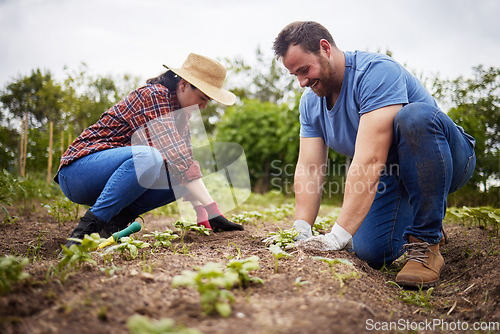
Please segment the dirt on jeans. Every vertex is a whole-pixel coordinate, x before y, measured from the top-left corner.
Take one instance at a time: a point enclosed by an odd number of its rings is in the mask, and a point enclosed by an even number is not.
[[[204,236],[189,232],[184,241],[189,250],[185,254],[173,253],[171,249],[161,248],[152,253],[150,248],[140,250],[137,258],[131,260],[120,254],[113,255],[113,263],[117,268],[111,276],[101,269],[110,266],[97,254],[93,254],[98,265],[86,264],[62,282],[49,268],[57,265],[60,246],[75,226],[77,222],[67,222],[61,226],[52,218],[40,210],[36,213],[21,215],[14,224],[0,224],[0,251],[2,255],[12,254],[33,259],[24,269],[32,276],[27,281],[15,284],[13,291],[0,295],[0,333],[128,333],[127,320],[135,314],[143,315],[154,321],[170,317],[177,324],[206,333],[359,333],[367,332],[394,333],[408,332],[431,333],[439,332],[461,333],[465,327],[482,326],[478,332],[487,332],[500,322],[500,253],[499,238],[488,230],[447,222],[445,226],[450,242],[441,248],[446,264],[439,284],[432,290],[428,301],[417,302],[418,296],[424,299],[428,291],[402,290],[391,283],[402,265],[402,260],[383,270],[374,270],[353,254],[346,251],[337,252],[289,251],[292,257],[280,260],[276,273],[274,258],[262,241],[269,232],[292,227],[291,218],[278,222],[259,221],[245,225],[245,231],[217,233]],[[202,314],[199,295],[194,288],[172,288],[172,278],[185,270],[191,270],[208,262],[215,262],[225,265],[229,260],[237,257],[239,251],[243,259],[255,255],[259,257],[261,269],[253,271],[251,275],[262,278],[264,283],[231,290],[236,297],[230,317]],[[338,280],[333,276],[327,264],[311,258],[314,256],[349,259],[353,264],[359,278],[347,279],[342,289]],[[177,217],[157,217],[145,215],[143,230],[135,234],[135,238],[150,241],[142,235],[167,228],[177,230],[171,225]],[[343,265],[336,265],[338,273],[349,273],[353,269]],[[181,249],[180,240],[173,243]],[[438,321],[445,330],[439,330]],[[9,209],[16,215],[16,208]]]

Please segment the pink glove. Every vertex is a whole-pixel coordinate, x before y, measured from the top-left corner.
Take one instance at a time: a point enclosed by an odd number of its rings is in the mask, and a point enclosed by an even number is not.
[[[226,231],[239,230],[244,230],[243,226],[235,223],[231,222],[224,217],[220,211],[215,201],[214,202],[205,206],[204,207],[208,215],[209,223],[212,228],[214,232]]]

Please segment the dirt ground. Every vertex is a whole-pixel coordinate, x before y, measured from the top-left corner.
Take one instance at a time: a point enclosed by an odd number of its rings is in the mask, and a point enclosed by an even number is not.
[[[404,294],[419,296],[419,291],[403,291],[389,282],[393,280],[402,263],[397,263],[382,271],[374,270],[347,251],[324,253],[296,250],[289,251],[292,257],[280,260],[278,272],[274,271],[274,258],[262,241],[269,232],[292,227],[291,217],[277,223],[259,220],[245,225],[245,231],[218,233],[204,236],[189,232],[184,242],[190,246],[187,254],[173,253],[171,249],[162,248],[153,253],[150,248],[140,249],[138,258],[130,260],[116,253],[112,262],[118,269],[110,276],[100,269],[109,266],[97,253],[93,255],[98,265],[87,264],[62,283],[56,276],[48,277],[49,267],[57,265],[60,247],[77,222],[67,222],[62,226],[40,209],[35,214],[23,215],[13,224],[0,224],[0,253],[27,256],[34,259],[25,269],[32,277],[25,282],[16,284],[13,291],[0,296],[0,333],[128,333],[127,320],[135,314],[146,316],[153,321],[165,318],[174,319],[177,324],[209,333],[359,333],[367,332],[396,333],[414,332],[423,333],[443,332],[460,333],[467,325],[470,330],[475,325],[482,330],[468,332],[488,332],[487,325],[500,322],[500,248],[498,236],[493,236],[483,229],[448,222],[444,225],[451,242],[442,248],[446,264],[440,284],[432,291],[427,305],[403,301]],[[229,259],[238,257],[238,248],[243,259],[256,254],[260,259],[260,269],[250,273],[265,280],[263,284],[252,285],[245,289],[236,288],[231,290],[236,298],[229,317],[202,314],[199,295],[193,288],[172,288],[172,278],[185,270],[191,270],[208,262],[217,262],[225,266]],[[353,262],[359,277],[347,281],[343,289],[323,262],[312,259],[312,255],[347,259]],[[146,241],[142,234],[171,227],[177,217],[157,217],[147,214],[144,218],[144,229],[133,236]],[[446,328],[442,331],[430,326],[438,321]],[[350,272],[347,266],[339,265],[338,272]]]

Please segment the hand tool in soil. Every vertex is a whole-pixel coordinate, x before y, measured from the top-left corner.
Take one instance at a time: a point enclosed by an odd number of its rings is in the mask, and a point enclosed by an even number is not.
[[[135,221],[136,222],[131,223],[128,227],[120,231],[113,233],[106,241],[102,242],[99,246],[100,249],[110,245],[120,240],[120,238],[128,236],[141,230],[141,225],[139,222]]]

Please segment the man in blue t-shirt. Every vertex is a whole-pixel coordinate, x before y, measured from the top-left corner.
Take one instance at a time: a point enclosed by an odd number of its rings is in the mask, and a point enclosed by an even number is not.
[[[344,52],[338,49],[329,31],[316,22],[294,22],[284,28],[274,42],[274,51],[292,75],[296,76],[301,86],[306,88],[300,102],[300,150],[295,175],[296,206],[294,227],[302,232],[297,239],[303,248],[326,250],[354,249],[357,256],[365,260],[373,267],[378,268],[393,261],[407,251],[407,261],[395,279],[399,285],[429,287],[437,284],[444,262],[438,247],[445,242],[441,223],[445,215],[447,195],[463,186],[471,176],[475,166],[474,139],[439,109],[434,99],[414,76],[388,56],[365,52]],[[319,210],[325,174],[328,147],[353,159],[346,177],[343,206],[336,223],[328,234],[312,237],[311,229]]]

